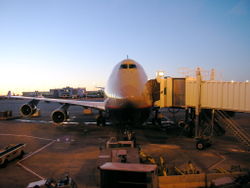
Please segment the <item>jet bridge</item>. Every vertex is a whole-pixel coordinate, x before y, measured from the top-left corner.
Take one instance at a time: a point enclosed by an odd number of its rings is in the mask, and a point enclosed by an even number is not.
[[[188,78],[180,78],[164,77],[158,76],[157,80],[160,84],[160,100],[156,101],[155,105],[161,108],[170,107],[177,107],[186,108],[190,107],[202,109],[214,109],[230,111],[245,112],[250,113],[250,82],[238,82],[230,81],[232,82],[209,80],[202,80],[199,68],[197,71],[196,78],[186,77]]]
[[[156,80],[160,85],[159,100],[155,101],[154,105],[163,108],[182,108],[186,109],[185,123],[188,122],[195,126],[195,136],[197,139],[197,149],[203,149],[205,144],[202,139],[204,135],[200,129],[201,127],[200,123],[202,118],[201,113],[202,110],[210,110],[211,114],[210,120],[210,124],[212,127],[210,136],[212,136],[215,123],[218,123],[218,119],[230,130],[239,141],[250,149],[250,136],[227,116],[222,112],[224,111],[243,112],[250,113],[250,84],[248,81],[244,82],[233,82],[219,81],[213,80],[214,76],[212,74],[210,80],[203,80],[200,69],[197,67],[196,73],[196,77],[176,78],[168,77],[164,77],[162,73],[158,74]],[[199,143],[203,143],[200,146]]]

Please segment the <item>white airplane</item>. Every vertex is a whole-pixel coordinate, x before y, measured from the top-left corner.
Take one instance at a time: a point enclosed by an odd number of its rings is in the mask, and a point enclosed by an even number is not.
[[[103,114],[103,112],[107,115],[114,124],[133,124],[141,124],[147,120],[153,107],[153,103],[150,91],[147,85],[148,80],[144,70],[140,64],[133,60],[129,59],[125,59],[116,65],[113,70],[108,80],[107,84],[105,88],[105,93],[106,99],[102,102],[69,100],[63,99],[55,99],[40,97],[11,96],[11,92],[7,93],[9,98],[22,99],[27,99],[32,100],[21,107],[20,110],[21,115],[25,117],[29,117],[36,112],[38,103],[40,101],[52,102],[56,102],[62,104],[62,106],[52,112],[51,117],[54,123],[60,124],[67,120],[68,116],[67,110],[70,105],[75,105],[82,106],[85,108],[91,108],[99,110],[99,116],[97,119],[97,124],[105,124],[105,117]]]

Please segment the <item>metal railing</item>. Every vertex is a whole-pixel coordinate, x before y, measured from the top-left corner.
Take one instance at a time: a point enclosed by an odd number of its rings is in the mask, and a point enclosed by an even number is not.
[[[246,146],[248,151],[250,150],[250,137],[246,131],[237,123],[230,117],[224,112],[222,111],[216,111],[215,118],[218,121],[223,122],[221,123],[225,124],[226,128],[230,130],[239,142]]]

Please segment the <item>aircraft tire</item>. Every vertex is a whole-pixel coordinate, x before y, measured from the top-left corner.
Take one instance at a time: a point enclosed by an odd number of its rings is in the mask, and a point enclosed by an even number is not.
[[[8,161],[9,160],[5,160],[4,162],[0,167],[3,168],[7,167]]]
[[[100,120],[100,116],[99,116],[96,118],[96,122],[97,126],[100,126],[101,121]]]
[[[106,119],[102,116],[98,116],[96,120],[97,126],[105,126],[106,124]]]
[[[160,118],[157,118],[157,123],[160,127],[162,124],[162,122]]]
[[[24,155],[24,151],[22,150],[18,158],[21,159],[22,159]]]
[[[106,124],[106,120],[103,116],[102,118],[102,126],[105,126]]]

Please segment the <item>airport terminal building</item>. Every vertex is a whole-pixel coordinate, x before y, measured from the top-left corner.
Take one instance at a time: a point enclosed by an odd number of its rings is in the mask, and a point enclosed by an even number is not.
[[[46,97],[57,98],[80,98],[84,97],[86,92],[86,88],[80,88],[64,87],[66,88],[56,89],[50,89],[50,91],[40,91],[26,92],[22,92],[23,96],[32,97],[42,96]]]

